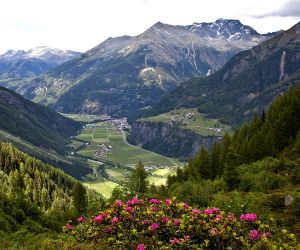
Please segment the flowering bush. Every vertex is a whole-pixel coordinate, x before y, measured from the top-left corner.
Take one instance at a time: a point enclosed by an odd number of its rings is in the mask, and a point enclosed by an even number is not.
[[[261,222],[258,218],[256,214],[244,214],[237,216],[232,213],[226,213],[217,208],[208,208],[203,211],[189,207],[186,203],[178,202],[174,199],[167,198],[165,202],[155,199],[145,200],[134,198],[124,203],[118,199],[108,210],[88,219],[80,215],[76,226],[69,221],[64,230],[68,234],[72,236],[80,243],[87,243],[104,244],[108,245],[113,249],[137,249],[141,250],[146,249],[295,249],[297,244],[295,235],[289,233],[285,230],[277,230],[269,225]]]

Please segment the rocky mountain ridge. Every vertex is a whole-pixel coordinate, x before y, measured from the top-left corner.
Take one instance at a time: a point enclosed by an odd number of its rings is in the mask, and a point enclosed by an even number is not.
[[[62,65],[50,71],[20,87],[17,91],[26,97],[38,102],[49,105],[62,112],[106,113],[131,117],[133,118],[144,109],[151,107],[157,103],[162,96],[174,89],[182,82],[194,76],[206,76],[219,69],[234,55],[238,52],[252,47],[274,35],[270,34],[262,35],[235,20],[218,19],[215,23],[210,23],[212,32],[208,33],[209,28],[206,24],[187,26],[177,26],[165,24],[158,22],[141,34],[134,37],[126,36],[108,39],[99,45],[83,54],[78,58]]]
[[[9,50],[5,53],[0,56],[0,78],[19,78],[34,77],[38,76],[46,71],[51,69],[58,65],[75,58],[79,56],[81,53],[73,51],[67,50],[62,50],[45,46],[39,46],[34,48],[27,51],[23,50]]]

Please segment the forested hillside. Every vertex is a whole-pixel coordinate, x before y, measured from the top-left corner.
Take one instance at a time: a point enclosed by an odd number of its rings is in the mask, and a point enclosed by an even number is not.
[[[18,244],[23,247],[29,245],[31,240],[36,239],[43,241],[53,237],[60,232],[61,228],[65,220],[72,219],[79,213],[85,212],[88,208],[88,200],[87,193],[82,184],[70,176],[66,175],[64,172],[31,157],[18,150],[10,144],[0,142],[0,236],[6,240],[0,242],[0,249],[8,249],[13,243],[18,249]],[[93,193],[89,193],[89,201],[91,205],[93,200],[98,200],[98,207],[101,203],[101,197]],[[32,242],[33,246],[38,242]],[[21,234],[21,239],[17,236]],[[29,249],[35,249],[34,247]]]
[[[296,232],[300,222],[300,191],[299,187],[300,181],[300,87],[299,83],[296,87],[291,87],[287,93],[277,98],[267,112],[255,117],[249,124],[245,124],[232,135],[225,135],[221,142],[215,143],[210,153],[203,147],[199,152],[188,164],[184,169],[178,169],[177,176],[168,176],[168,192],[193,204],[205,205],[210,204],[218,204],[242,211],[250,207],[256,211],[264,211],[265,216],[276,218],[278,225],[286,225]],[[292,202],[287,204],[288,197],[292,197]]]
[[[66,145],[70,140],[70,136],[76,134],[82,125],[75,121],[65,117],[48,108],[34,103],[26,99],[12,91],[2,87],[0,87],[0,129],[4,130],[29,142],[35,145],[43,148],[61,153],[66,153]]]

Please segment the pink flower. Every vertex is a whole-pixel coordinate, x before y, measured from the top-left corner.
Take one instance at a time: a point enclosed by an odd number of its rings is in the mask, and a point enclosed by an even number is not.
[[[77,222],[79,223],[83,223],[85,221],[85,217],[83,216],[81,216],[77,218]]]
[[[149,219],[148,221],[147,219],[143,221],[144,226],[145,225],[149,224]]]
[[[214,236],[218,235],[218,232],[216,228],[211,228],[210,231],[211,235]]]
[[[128,206],[127,206],[125,210],[129,213],[133,213],[134,211],[132,207]]]
[[[159,224],[155,223],[153,223],[150,227],[152,231],[156,231],[159,227]]]
[[[144,244],[140,244],[142,243],[138,244],[137,249],[138,250],[145,250],[145,248]]]
[[[229,212],[227,216],[227,218],[229,221],[233,221],[234,219],[234,214]]]
[[[176,238],[172,238],[174,239],[170,239],[170,243],[176,245],[174,244],[179,244],[180,242],[180,240]]]
[[[174,219],[174,224],[175,226],[179,226],[180,224],[180,219]]]
[[[251,230],[249,235],[251,239],[251,240],[255,241],[253,240],[258,240],[260,237],[260,235],[258,231],[256,230]]]
[[[66,229],[68,230],[72,230],[73,228],[73,226],[69,223],[66,224]]]
[[[167,223],[169,220],[169,218],[167,217],[163,217],[162,220],[163,223]]]
[[[110,226],[106,227],[105,227],[103,231],[108,234],[111,234],[112,232],[112,227]]]
[[[158,205],[162,202],[160,200],[153,198],[149,200],[149,203]]]
[[[221,222],[223,218],[222,215],[218,215],[220,214],[216,215],[215,223],[216,222],[218,223]]]
[[[272,236],[270,232],[265,232],[267,233],[263,233],[262,237],[267,238],[271,238],[271,236]]]
[[[102,214],[100,215],[96,215],[98,216],[94,217],[94,221],[99,224],[104,220],[102,219],[104,219]]]
[[[243,214],[240,216],[240,220],[242,221],[246,221],[255,222],[257,219],[257,215],[255,214]]]
[[[190,236],[186,235],[185,234],[184,239],[185,241],[189,241],[190,240]]]
[[[132,198],[132,199],[127,201],[127,205],[130,206],[136,205],[140,203],[140,202],[143,203],[137,198]]]
[[[157,212],[158,210],[158,208],[157,207],[153,207],[151,208],[152,212]]]
[[[121,207],[123,204],[121,200],[116,200],[115,203],[116,208],[117,207]]]
[[[213,213],[219,213],[220,209],[218,208],[213,208],[212,211],[213,209]]]
[[[165,203],[167,203],[165,204],[169,206],[169,204],[170,206],[172,202],[171,198],[166,198]]]
[[[213,209],[208,209],[210,208],[206,209],[205,209],[204,213],[208,215],[213,214],[213,212],[214,214]]]
[[[190,206],[186,203],[183,203],[183,207],[184,209],[188,209],[189,207]]]
[[[114,224],[118,223],[119,219],[116,217],[115,216],[112,220],[113,225]]]
[[[197,215],[201,213],[201,211],[197,209],[193,209],[192,212],[194,215]]]

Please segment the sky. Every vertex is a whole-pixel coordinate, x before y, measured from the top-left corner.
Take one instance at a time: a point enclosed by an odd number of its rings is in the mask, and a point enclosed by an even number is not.
[[[99,44],[109,37],[113,37],[125,35],[138,35],[159,21],[169,24],[178,25],[185,25],[197,22],[212,22],[219,18],[239,19],[244,24],[249,25],[261,33],[265,33],[289,28],[300,21],[300,0],[0,0],[0,55],[9,49],[19,49],[28,50],[34,47],[43,45],[63,49],[69,49],[84,52]]]

